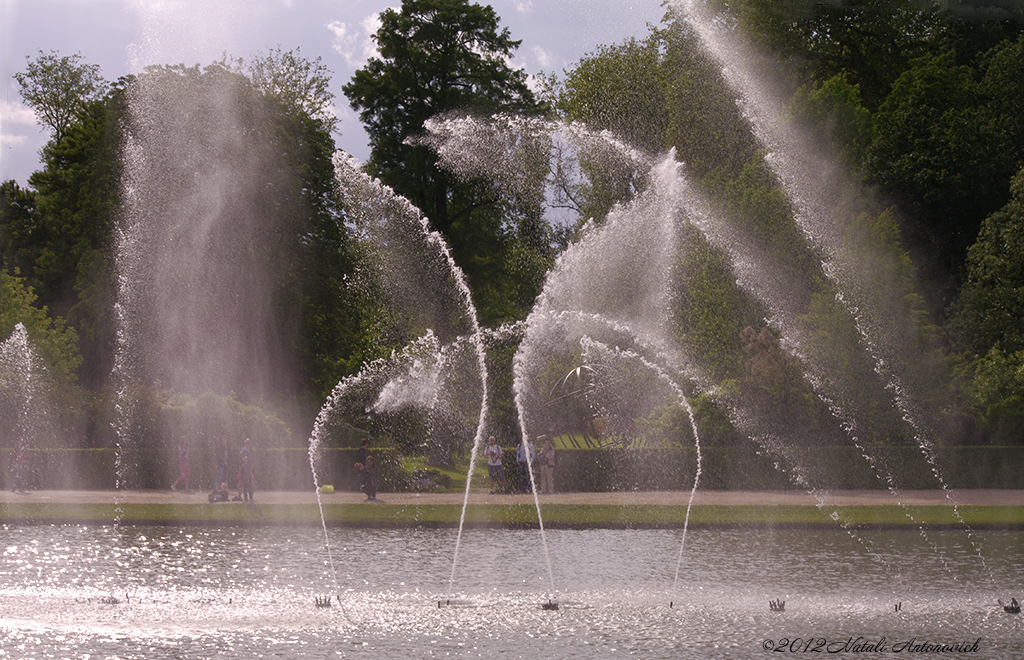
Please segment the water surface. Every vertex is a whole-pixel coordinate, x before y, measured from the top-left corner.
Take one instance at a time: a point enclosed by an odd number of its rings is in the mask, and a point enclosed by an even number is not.
[[[320,529],[226,529],[158,527],[3,526],[0,560],[0,658],[479,658],[769,658],[786,654],[837,657],[1024,657],[1024,617],[1004,614],[995,599],[1022,598],[1023,532],[974,532],[972,545],[964,532],[801,530],[692,530],[687,534],[679,585],[672,589],[682,530],[555,530],[548,533],[557,593],[551,594],[539,536],[535,530],[467,530],[464,536],[453,593],[447,593],[455,536],[454,530],[330,530],[333,575]],[[913,640],[969,649],[936,654],[901,646]],[[335,595],[332,608],[315,608],[317,594]],[[769,612],[768,600],[786,600],[786,612]],[[550,598],[560,603],[557,612],[540,608]]]

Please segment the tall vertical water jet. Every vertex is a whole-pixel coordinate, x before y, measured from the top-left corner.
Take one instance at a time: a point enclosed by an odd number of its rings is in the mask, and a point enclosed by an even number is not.
[[[11,490],[24,491],[30,487],[32,465],[29,456],[29,450],[39,447],[47,437],[52,437],[54,430],[47,400],[46,383],[46,370],[32,346],[25,326],[19,321],[9,337],[0,344],[0,422],[5,430],[13,447],[11,463]]]
[[[206,69],[177,67],[153,68],[138,76],[129,89],[124,145],[123,212],[117,231],[118,339],[115,373],[118,381],[119,478],[121,486],[140,482],[139,464],[162,460],[159,456],[185,436],[213,448],[224,438],[237,445],[253,431],[238,417],[236,401],[263,406],[288,397],[298,380],[294,370],[299,299],[285,267],[300,233],[294,223],[303,204],[299,181],[281,162],[284,136],[270,129],[279,118],[275,106],[262,101],[247,79],[218,65]],[[153,417],[171,400],[182,414]],[[259,446],[271,439],[253,437]]]

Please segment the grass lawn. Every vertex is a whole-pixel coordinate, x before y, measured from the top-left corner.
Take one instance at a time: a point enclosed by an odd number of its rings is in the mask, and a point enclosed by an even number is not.
[[[463,459],[455,458],[455,465],[451,468],[427,466],[427,456],[407,456],[402,458],[402,468],[411,473],[421,469],[434,470],[449,477],[451,484],[447,491],[460,492],[465,491],[469,462],[468,453]],[[486,464],[482,454],[478,457],[474,468],[472,480],[473,485],[478,486],[486,485],[488,478]]]

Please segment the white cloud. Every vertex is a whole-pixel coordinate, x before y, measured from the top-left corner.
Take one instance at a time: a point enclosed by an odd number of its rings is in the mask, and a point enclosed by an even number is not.
[[[547,71],[556,65],[556,58],[553,53],[549,50],[540,46],[533,46],[531,49],[531,54],[540,69]]]
[[[17,180],[22,186],[26,185],[29,174],[39,166],[38,151],[46,142],[48,135],[45,129],[37,124],[35,116],[31,108],[19,102],[7,100],[0,100],[0,181]]]
[[[36,118],[32,109],[23,103],[6,100],[0,100],[0,115],[3,125],[7,126],[11,123],[18,125],[36,125]]]
[[[27,145],[29,141],[29,136],[22,134],[12,134],[5,131],[0,137],[0,145],[5,149],[17,149]]]
[[[532,0],[516,0],[514,3],[516,11],[520,13],[529,13],[532,9]]]
[[[380,13],[373,13],[362,20],[358,26],[335,20],[327,24],[327,29],[334,35],[332,41],[332,49],[344,58],[348,66],[353,69],[358,69],[369,59],[377,55],[376,45],[372,38],[380,26]]]

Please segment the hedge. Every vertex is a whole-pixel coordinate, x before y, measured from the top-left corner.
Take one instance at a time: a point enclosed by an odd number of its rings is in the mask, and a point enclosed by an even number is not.
[[[714,447],[701,449],[700,490],[778,490],[816,488],[831,490],[889,488],[888,475],[899,490],[930,489],[946,486],[956,489],[1024,489],[1024,447],[967,446],[935,449],[935,469],[919,448],[897,447],[874,450],[874,468],[855,447],[816,447],[789,449],[784,457],[748,448]],[[692,448],[664,449],[614,449],[558,450],[554,480],[558,491],[689,490],[693,485],[697,452]],[[117,452],[112,449],[29,449],[27,486],[32,489],[111,489],[117,487]],[[313,490],[313,480],[306,448],[277,448],[254,450],[254,470],[258,490]],[[173,452],[148,451],[122,461],[122,487],[166,490],[178,475]],[[347,489],[355,478],[356,449],[325,449],[318,461],[319,483]],[[410,475],[401,469],[400,455],[394,450],[374,449],[372,453],[378,462],[382,491],[407,490],[410,486]],[[212,488],[217,463],[212,451],[192,449],[191,487],[200,490]],[[0,473],[0,487],[11,488],[11,449],[0,449],[4,469]],[[519,480],[513,452],[505,452],[505,469],[510,487]],[[936,469],[942,475],[943,483],[933,474]]]
[[[132,453],[131,458],[120,461],[124,468],[119,471],[117,453],[115,449],[31,449],[26,452],[28,468],[25,485],[30,489],[112,489],[118,486],[139,489],[168,489],[179,474],[174,452],[146,451]],[[307,450],[302,448],[255,449],[252,456],[256,490],[313,490],[314,483]],[[343,490],[352,484],[356,476],[357,449],[325,449],[318,463],[319,485],[329,484]],[[212,490],[216,476],[217,460],[213,452],[193,447],[190,453],[190,485],[193,490]],[[407,488],[408,477],[401,471],[398,453],[389,449],[374,449],[371,453],[377,462],[382,488],[390,490]],[[0,479],[0,487],[11,489],[11,449],[0,449],[4,467]],[[230,466],[229,487],[233,490],[237,485],[238,459]]]
[[[954,489],[1024,489],[1024,447],[967,446],[939,448],[934,451],[934,466],[920,448],[896,447],[872,449],[873,463],[869,463],[857,447],[812,447],[787,449],[784,456],[744,447],[712,447],[702,449],[699,488],[703,490],[781,490],[817,488],[826,490],[885,489],[913,490],[941,488],[943,484]],[[558,491],[688,490],[693,487],[697,452],[692,448],[668,449],[616,449],[562,450],[557,452],[555,482]]]

